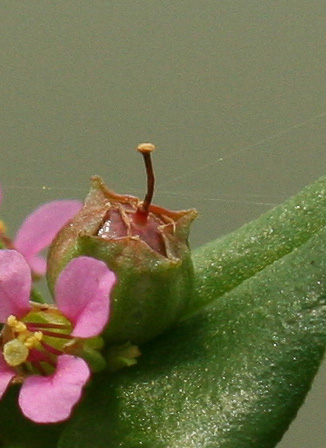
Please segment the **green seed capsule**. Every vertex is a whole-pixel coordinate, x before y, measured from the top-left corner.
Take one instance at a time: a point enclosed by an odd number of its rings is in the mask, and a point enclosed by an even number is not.
[[[193,269],[188,242],[189,227],[197,215],[196,210],[180,211],[172,211],[150,204],[153,182],[148,175],[149,188],[144,202],[133,196],[119,195],[109,190],[99,177],[93,177],[90,191],[80,212],[59,233],[50,250],[48,260],[48,277],[49,287],[53,290],[56,279],[61,271],[72,258],[85,255],[105,261],[109,268],[117,274],[118,280],[112,295],[111,316],[104,336],[108,342],[114,344],[128,342],[140,344],[156,336],[175,323],[182,315],[191,300],[193,287]]]

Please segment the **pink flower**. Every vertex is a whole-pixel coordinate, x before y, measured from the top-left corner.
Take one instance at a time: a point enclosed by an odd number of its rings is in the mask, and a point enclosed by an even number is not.
[[[13,250],[0,250],[0,322],[5,324],[2,331],[0,341],[0,399],[11,382],[23,383],[19,395],[19,405],[24,415],[31,420],[38,423],[52,423],[62,421],[69,417],[74,406],[80,399],[83,387],[89,379],[90,371],[86,362],[73,354],[76,346],[80,352],[82,344],[87,344],[87,339],[99,335],[103,330],[108,320],[110,303],[109,296],[116,279],[115,274],[102,262],[89,257],[80,257],[72,260],[60,274],[56,283],[55,294],[56,307],[49,305],[30,302],[31,278],[30,268],[24,257],[18,252]]]
[[[49,246],[60,229],[79,211],[82,206],[82,202],[75,200],[59,200],[46,203],[38,208],[24,220],[12,244],[16,250],[23,254],[34,272],[38,275],[44,275],[46,271],[46,260],[37,254],[48,246]],[[2,191],[0,186],[0,205],[2,198]]]

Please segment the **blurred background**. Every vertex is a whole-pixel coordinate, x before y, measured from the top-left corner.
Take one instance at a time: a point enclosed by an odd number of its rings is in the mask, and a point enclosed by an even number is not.
[[[294,194],[326,171],[325,145],[326,137],[326,5],[324,1],[250,0],[125,1],[121,2],[68,0],[52,2],[48,0],[2,0],[0,7],[1,63],[0,154],[0,180],[4,195],[0,216],[9,224],[12,235],[26,214],[41,203],[58,198],[83,198],[88,191],[90,175],[99,173],[116,192],[143,196],[146,183],[142,159],[134,149],[139,142],[148,141],[158,146],[154,159],[157,180],[155,202],[172,209],[196,207],[201,214],[193,228],[191,246],[195,247],[234,229]],[[278,448],[325,448],[326,438],[326,364],[316,378],[314,388]]]

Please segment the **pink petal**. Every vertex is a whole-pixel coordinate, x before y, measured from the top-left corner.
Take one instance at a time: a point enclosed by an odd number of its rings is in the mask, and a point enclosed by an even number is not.
[[[0,250],[0,322],[5,323],[7,319],[11,314],[17,317],[21,317],[28,313],[31,308],[29,301],[31,288],[31,271],[29,266],[24,257],[19,252],[12,250]]]
[[[63,313],[74,325],[73,336],[84,338],[92,337],[101,333],[107,323],[109,315],[110,299],[110,292],[116,281],[116,277],[114,273],[110,271],[104,262],[85,256],[73,259],[60,274],[56,282],[55,295],[55,301],[57,306]]]
[[[27,378],[22,387],[19,396],[19,405],[24,415],[31,420],[38,423],[53,423],[65,420],[70,416],[73,407],[80,399],[83,387],[88,380],[90,375],[89,369],[86,363],[83,359],[74,357],[70,355],[61,355],[58,359],[57,368],[54,374],[50,376],[40,376],[34,375]]]
[[[47,263],[45,258],[41,256],[36,255],[30,259],[29,262],[30,267],[34,273],[35,273],[41,276],[45,275],[46,271]]]
[[[79,211],[82,206],[81,201],[70,200],[65,201],[54,201],[43,205],[37,209],[25,219],[16,236],[14,243],[16,249],[23,254],[31,266],[34,271],[42,275],[45,273],[45,261],[40,265],[40,257],[36,258],[36,254],[48,246],[53,240],[60,229]]]
[[[7,365],[3,358],[1,351],[0,352],[0,399],[1,399],[8,386],[13,378],[14,378],[16,374],[14,370]]]

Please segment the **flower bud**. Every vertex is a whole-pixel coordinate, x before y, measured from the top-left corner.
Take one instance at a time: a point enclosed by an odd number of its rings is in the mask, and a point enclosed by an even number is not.
[[[118,280],[111,295],[111,317],[104,336],[111,344],[129,343],[140,344],[156,336],[176,322],[182,315],[192,297],[193,283],[193,269],[188,242],[189,226],[197,215],[196,210],[180,211],[171,211],[150,203],[152,193],[148,192],[143,202],[133,196],[117,194],[110,190],[99,177],[95,176],[92,180],[91,188],[83,207],[77,214],[59,233],[50,249],[48,260],[48,280],[51,291],[60,272],[72,258],[84,255],[90,256],[104,261],[117,275]]]

